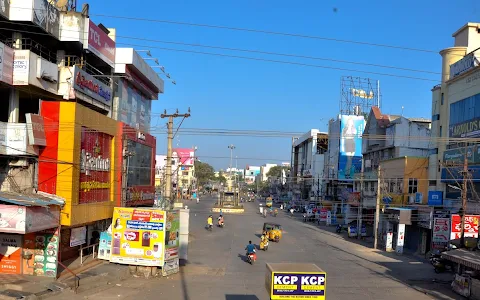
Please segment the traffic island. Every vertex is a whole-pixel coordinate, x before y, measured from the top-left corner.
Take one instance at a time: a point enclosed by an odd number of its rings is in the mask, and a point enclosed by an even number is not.
[[[221,209],[222,213],[230,213],[235,214],[244,213],[244,209],[243,206],[239,206],[231,207],[232,206],[226,207],[216,206],[212,208],[212,212],[216,212],[219,213]]]

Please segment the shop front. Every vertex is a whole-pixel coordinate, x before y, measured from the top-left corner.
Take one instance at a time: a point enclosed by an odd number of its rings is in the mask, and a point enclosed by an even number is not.
[[[26,195],[9,192],[0,192],[0,274],[17,274],[53,277],[57,276],[58,263],[59,229],[60,208],[64,203],[63,199],[58,197],[40,192],[37,194]]]
[[[381,225],[382,235],[382,240],[384,241],[385,251],[394,251],[399,254],[403,253],[406,246],[405,242],[407,237],[407,232],[414,232],[411,227],[412,223],[412,210],[408,208],[387,208],[384,212],[383,217],[383,221]],[[407,244],[407,247],[411,244]]]
[[[117,158],[121,161],[122,169],[116,172],[118,178],[122,178],[122,186],[125,190],[125,194],[118,198],[118,206],[125,207],[153,206],[155,199],[155,164],[156,138],[149,134],[135,129],[119,121],[119,134],[122,138],[122,142],[118,146],[117,153],[122,154]],[[123,177],[121,170],[125,170]]]
[[[114,171],[120,168],[119,162],[116,158],[115,152],[121,140],[118,136],[116,121],[77,103],[65,102],[43,101],[41,110],[46,122],[46,137],[47,145],[39,156],[39,189],[46,192],[55,193],[66,200],[60,219],[62,227],[60,246],[61,261],[78,257],[80,246],[85,246],[98,241],[98,232],[110,224],[116,195],[121,193],[119,183],[116,179]]]
[[[412,228],[411,232],[406,232],[409,238],[406,244],[406,248],[413,250],[423,255],[430,251],[431,242],[432,236],[432,232],[434,217],[434,208],[426,206],[419,206],[412,212],[417,217],[413,219],[416,221],[416,228]]]

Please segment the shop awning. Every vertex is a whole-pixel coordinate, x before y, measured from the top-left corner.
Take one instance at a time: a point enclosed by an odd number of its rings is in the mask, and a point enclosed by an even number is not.
[[[19,193],[11,192],[0,191],[0,202],[3,202],[16,205],[23,206],[38,206],[47,207],[53,205],[63,206],[65,203],[65,199],[61,198],[61,197],[43,192],[40,192],[28,194],[23,194]]]
[[[477,253],[479,252],[464,250],[466,249],[455,249],[457,250],[453,250],[442,253],[442,258],[444,258],[451,261],[465,266],[476,270],[480,270],[480,254]]]

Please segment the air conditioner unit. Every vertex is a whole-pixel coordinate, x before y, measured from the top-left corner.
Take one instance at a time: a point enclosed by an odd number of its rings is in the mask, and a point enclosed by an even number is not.
[[[410,195],[409,197],[408,195],[408,199],[410,200],[408,200],[409,204],[414,204],[415,202],[415,197]]]

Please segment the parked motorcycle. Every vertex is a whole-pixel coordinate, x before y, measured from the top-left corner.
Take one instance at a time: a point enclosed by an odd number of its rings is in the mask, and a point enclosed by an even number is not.
[[[435,271],[435,273],[442,273],[446,271],[450,271],[453,272],[455,267],[454,263],[441,257],[441,255],[443,251],[439,251],[437,250],[433,252],[432,252],[430,256],[430,262],[433,266]]]

